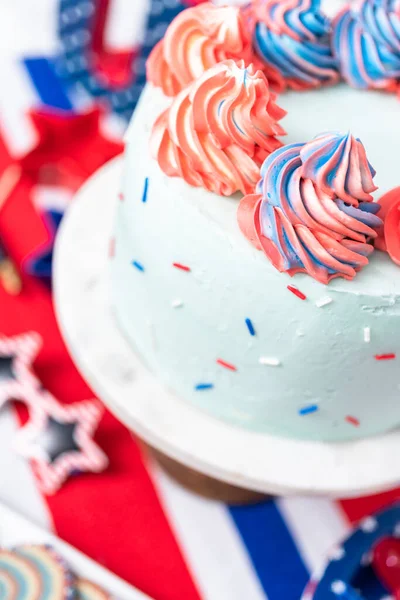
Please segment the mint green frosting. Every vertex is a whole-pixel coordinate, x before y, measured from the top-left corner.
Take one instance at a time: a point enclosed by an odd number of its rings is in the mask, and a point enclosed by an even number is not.
[[[128,133],[123,187],[124,201],[119,202],[116,221],[116,253],[112,263],[112,298],[119,326],[155,375],[187,402],[232,425],[294,438],[337,441],[359,438],[388,430],[400,424],[400,270],[384,253],[375,252],[370,263],[352,282],[337,278],[326,287],[305,274],[292,278],[275,270],[266,257],[247,241],[238,228],[236,214],[239,197],[223,198],[164,175],[149,154],[148,141],[152,123],[166,102],[159,92],[148,87]],[[288,290],[287,285],[295,286],[308,297],[304,302]],[[377,361],[374,355],[396,353],[396,360]],[[219,358],[235,366],[237,371],[227,369],[216,363]],[[304,415],[299,414],[303,408],[315,404],[319,409]],[[174,268],[173,262],[190,266],[190,273]],[[251,337],[245,318],[251,319],[256,335]],[[213,383],[211,389],[197,390],[196,384]],[[148,180],[147,200],[142,202],[146,176]],[[359,427],[345,420],[349,416],[359,420]],[[144,270],[134,267],[136,260]],[[318,132],[310,131],[309,139]]]

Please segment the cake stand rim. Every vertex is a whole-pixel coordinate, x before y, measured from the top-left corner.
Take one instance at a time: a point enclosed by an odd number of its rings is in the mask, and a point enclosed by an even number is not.
[[[86,324],[83,324],[83,311],[78,320],[75,309],[84,311],[84,306],[77,301],[84,296],[85,282],[92,285],[106,296],[107,256],[108,241],[112,236],[113,219],[107,219],[102,212],[95,210],[99,194],[108,211],[113,214],[117,200],[119,176],[123,158],[120,156],[107,163],[92,176],[77,193],[61,224],[54,249],[53,274],[54,306],[60,329],[77,367],[104,404],[130,429],[150,445],[186,466],[230,484],[265,493],[286,494],[322,494],[347,498],[381,492],[397,486],[400,482],[400,473],[395,468],[394,459],[380,463],[380,458],[390,458],[400,446],[400,430],[354,442],[330,443],[289,439],[262,434],[223,423],[186,403],[160,386],[163,402],[158,402],[156,409],[162,412],[166,421],[144,422],[143,414],[138,414],[139,405],[149,401],[148,397],[129,404],[116,399],[117,390],[126,396],[136,390],[143,392],[136,379],[121,386],[101,368],[96,347],[84,343],[82,334],[100,330],[96,310],[85,311]],[[128,343],[120,331],[109,303],[103,298],[106,305],[101,324],[104,335],[110,334],[115,345],[113,352],[125,354]],[[173,407],[197,433],[193,439],[189,436],[191,447],[185,442],[175,437],[174,424],[168,421],[168,409]],[[267,455],[276,456],[283,452],[286,458],[278,466],[272,461],[263,461],[250,451],[249,442]],[[241,456],[232,456],[232,467],[227,466],[227,456],[222,459],[224,443],[229,448],[240,448]],[[205,456],[205,444],[197,440],[199,426],[206,433],[208,442],[213,448],[212,455]],[[156,382],[156,377],[149,372],[131,348],[132,361],[147,374],[145,380]],[[326,477],[326,469],[313,459],[319,453],[329,460],[330,476]],[[85,266],[92,271],[82,275],[78,270],[85,262],[88,249],[93,263]],[[371,457],[377,467],[374,476],[365,466],[364,456]],[[102,244],[102,252],[93,253],[92,243]],[[73,264],[73,255],[83,257],[79,263]],[[81,236],[88,226],[91,236]],[[105,189],[111,192],[107,198]],[[97,219],[95,228],[92,219]]]

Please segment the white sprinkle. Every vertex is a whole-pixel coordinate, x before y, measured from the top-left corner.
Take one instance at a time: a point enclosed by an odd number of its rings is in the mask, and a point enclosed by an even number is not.
[[[282,363],[281,362],[279,359],[273,357],[269,357],[261,356],[259,359],[259,363],[263,365],[272,366],[278,366]]]
[[[305,334],[303,330],[301,329],[297,329],[296,331],[296,335],[299,337],[303,337]]]
[[[364,327],[363,334],[364,332],[364,342],[369,343],[371,340],[371,331],[370,327]]]
[[[173,308],[179,308],[183,306],[183,301],[180,299],[174,299],[171,304]]]
[[[328,297],[323,297],[318,300],[315,303],[318,308],[321,308],[329,304],[333,301],[332,298]]]

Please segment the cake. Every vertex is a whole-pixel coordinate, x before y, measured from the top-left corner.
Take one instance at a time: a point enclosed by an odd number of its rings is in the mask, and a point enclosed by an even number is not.
[[[115,226],[115,250],[111,266],[112,303],[120,329],[154,375],[185,402],[228,425],[288,438],[336,442],[384,433],[400,425],[400,272],[398,160],[400,154],[399,103],[393,84],[394,71],[385,72],[386,84],[350,87],[345,66],[349,40],[341,41],[343,14],[361,26],[375,14],[380,25],[384,9],[400,44],[400,9],[395,2],[364,0],[357,8],[345,7],[331,20],[326,21],[316,0],[255,0],[250,7],[225,9],[223,17],[236,33],[246,26],[242,47],[245,56],[223,55],[210,34],[203,74],[189,68],[184,84],[164,90],[161,81],[172,81],[178,63],[160,46],[150,60],[149,80],[126,136],[125,168]],[[204,33],[198,34],[197,7],[186,10],[179,22],[196,24],[183,55],[188,66],[199,57],[198,42],[204,47]],[[271,49],[293,56],[297,79],[274,58]],[[326,66],[315,65],[316,43]],[[214,30],[232,39],[227,27],[213,25]],[[253,41],[250,60],[247,39],[249,31]],[[259,5],[268,14],[260,22]],[[304,72],[315,76],[304,85]],[[377,86],[393,93],[376,92]]]

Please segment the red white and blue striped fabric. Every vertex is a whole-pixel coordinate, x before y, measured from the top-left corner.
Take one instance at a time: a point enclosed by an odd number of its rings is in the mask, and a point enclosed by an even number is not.
[[[101,475],[86,474],[72,480],[54,497],[40,495],[31,468],[12,453],[12,441],[17,425],[15,413],[5,411],[0,414],[0,499],[45,527],[54,529],[59,535],[157,600],[299,600],[310,575],[319,565],[327,551],[347,534],[352,522],[399,497],[399,492],[394,492],[368,499],[338,502],[322,498],[283,498],[251,507],[235,508],[200,498],[179,487],[144,456],[129,432],[110,415],[106,414],[95,439],[109,456],[111,468]],[[90,101],[88,93],[66,85],[56,73],[53,60],[57,53],[55,29],[58,9],[54,0],[43,0],[39,3],[15,0],[11,3],[0,3],[0,54],[6,57],[0,63],[2,90],[0,97],[0,171],[12,162],[14,156],[31,148],[37,137],[26,112],[29,108],[45,104],[66,110],[77,110]],[[77,372],[65,348],[56,324],[48,289],[30,276],[24,276],[24,291],[18,298],[10,297],[0,288],[0,331],[8,335],[37,329],[43,337],[44,346],[35,365],[36,372],[46,388],[64,403],[72,403],[92,396]],[[0,235],[16,263],[20,265],[47,239],[48,233],[32,199],[32,188],[19,186],[0,213]],[[107,27],[107,45],[117,53],[121,48],[125,52],[130,37],[138,42],[144,37],[140,24],[146,24],[147,0],[110,0]],[[162,9],[178,3],[174,0],[156,0],[161,20]],[[127,20],[138,26],[126,31]]]

